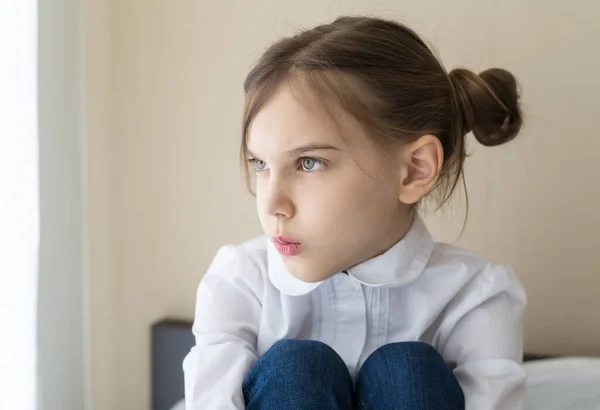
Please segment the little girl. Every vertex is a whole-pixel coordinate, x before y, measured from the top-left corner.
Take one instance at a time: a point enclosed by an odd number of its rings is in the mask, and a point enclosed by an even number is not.
[[[246,98],[241,152],[251,171],[258,212],[265,235],[236,246],[221,247],[199,286],[193,331],[197,342],[184,361],[187,410],[249,409],[254,410],[420,409],[517,410],[524,407],[526,375],[520,365],[522,358],[522,316],[526,298],[523,288],[510,270],[456,247],[435,243],[417,212],[418,204],[431,193],[443,205],[463,175],[465,136],[471,130],[479,142],[490,147],[507,142],[519,132],[521,121],[516,79],[506,70],[493,69],[477,74],[460,68],[447,73],[418,35],[401,24],[376,18],[344,17],[277,42],[268,49],[243,84]]]

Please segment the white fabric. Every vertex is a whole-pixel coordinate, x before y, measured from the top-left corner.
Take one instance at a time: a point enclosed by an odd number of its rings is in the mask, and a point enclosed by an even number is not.
[[[495,265],[473,254],[449,245],[434,243],[422,220],[417,218],[406,236],[386,252],[349,270],[349,274],[339,273],[320,283],[305,283],[292,276],[286,269],[280,256],[266,237],[259,237],[238,246],[226,246],[220,249],[198,288],[196,314],[193,330],[197,344],[184,359],[186,406],[187,410],[218,409],[244,409],[241,383],[254,362],[278,340],[286,338],[319,340],[331,346],[344,360],[354,378],[370,354],[382,345],[404,341],[423,341],[434,346],[453,369],[465,394],[467,410],[519,410],[524,408],[526,374],[520,365],[522,354],[522,313],[526,302],[525,291],[510,269]]]
[[[182,399],[173,406],[170,410],[185,410],[185,403],[184,399]]]
[[[529,378],[527,385],[528,389],[527,410],[600,410],[600,359],[568,357],[564,358],[544,360],[527,363],[523,366],[528,374]]]

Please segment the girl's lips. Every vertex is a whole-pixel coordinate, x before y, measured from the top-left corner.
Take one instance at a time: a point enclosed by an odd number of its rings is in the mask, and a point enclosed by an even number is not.
[[[279,253],[285,256],[294,256],[299,254],[302,250],[301,245],[296,243],[288,243],[286,244],[278,242],[274,242],[275,247]]]
[[[278,236],[273,238],[273,243],[278,252],[283,255],[287,256],[291,256],[298,255],[302,250],[302,245],[290,238],[287,238],[282,236]]]
[[[301,244],[291,238],[290,238],[283,236],[278,236],[273,238],[273,241],[276,242],[284,244]]]

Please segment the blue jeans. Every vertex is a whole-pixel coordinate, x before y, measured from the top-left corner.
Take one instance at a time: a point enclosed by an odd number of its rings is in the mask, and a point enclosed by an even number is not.
[[[245,379],[242,386],[247,410],[367,410],[464,410],[463,393],[453,373],[446,365],[439,353],[432,346],[419,342],[393,343],[380,347],[366,360],[359,373],[354,387],[348,369],[339,355],[328,345],[315,341],[286,339],[277,342],[257,361]]]

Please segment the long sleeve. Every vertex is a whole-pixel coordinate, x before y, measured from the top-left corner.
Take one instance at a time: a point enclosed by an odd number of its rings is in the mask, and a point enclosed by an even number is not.
[[[451,314],[456,320],[452,331],[443,350],[444,357],[450,357],[456,363],[455,374],[463,390],[465,397],[466,410],[520,410],[525,408],[526,384],[526,374],[521,366],[523,354],[523,341],[522,316],[526,303],[525,293],[520,283],[511,271],[499,266],[495,267],[490,266],[485,272],[478,274],[464,290],[463,296],[459,296],[455,302]]]
[[[185,401],[187,410],[241,410],[245,408],[242,390],[242,382],[257,358],[256,351],[257,333],[262,309],[260,299],[263,282],[259,269],[246,254],[231,245],[220,249],[198,288],[193,331],[196,343],[184,360],[183,365],[185,377]]]

